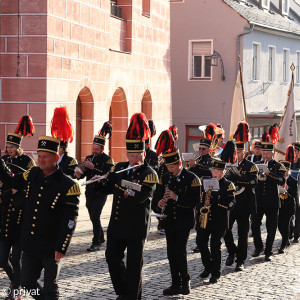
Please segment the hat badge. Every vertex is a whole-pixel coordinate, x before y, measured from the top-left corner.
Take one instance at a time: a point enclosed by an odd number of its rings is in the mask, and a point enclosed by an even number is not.
[[[46,141],[42,141],[41,144],[42,146],[46,146]]]
[[[14,138],[11,136],[9,136],[9,140],[12,140]]]

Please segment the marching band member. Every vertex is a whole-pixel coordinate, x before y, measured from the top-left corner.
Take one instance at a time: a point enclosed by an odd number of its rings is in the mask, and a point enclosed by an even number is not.
[[[285,183],[285,175],[286,169],[281,163],[277,162],[273,159],[274,153],[274,144],[271,142],[262,142],[262,155],[263,161],[267,163],[267,170],[264,174],[258,173],[258,182],[256,189],[257,212],[252,217],[252,231],[255,248],[255,250],[252,255],[254,257],[258,257],[263,250],[263,245],[260,228],[263,216],[266,215],[266,223],[267,233],[266,246],[264,251],[265,257],[265,261],[272,261],[272,248],[275,237],[277,227],[278,213],[280,202],[278,191],[278,186],[283,186]]]
[[[190,293],[190,278],[187,265],[187,253],[186,248],[190,232],[194,225],[194,208],[199,204],[200,194],[200,180],[196,175],[188,171],[182,167],[179,151],[174,144],[173,138],[170,132],[166,129],[161,135],[158,141],[157,149],[161,149],[162,155],[169,172],[162,176],[154,194],[153,202],[153,206],[158,207],[165,212],[166,216],[165,223],[165,227],[167,246],[167,254],[170,266],[172,282],[171,286],[163,290],[163,295],[173,295],[182,294],[186,295]]]
[[[145,149],[146,155],[145,159],[150,166],[157,172],[159,168],[158,163],[158,157],[155,151],[151,150],[150,145],[150,140],[156,133],[156,129],[153,120],[148,120],[148,122],[151,134],[149,138],[145,141]]]
[[[261,142],[258,140],[253,140],[251,148],[252,155],[250,155],[246,158],[250,161],[254,163],[260,161],[261,161],[262,157],[261,150]]]
[[[282,237],[282,240],[280,248],[278,252],[280,254],[284,253],[286,248],[289,244],[289,238],[290,224],[292,217],[295,213],[296,208],[297,186],[297,180],[293,177],[289,175],[290,165],[291,167],[291,161],[279,161],[284,165],[286,169],[285,177],[286,179],[286,184],[283,186],[284,190],[280,192],[280,198],[281,206],[279,210],[278,224],[278,228],[280,233]],[[294,151],[292,146],[291,150]]]
[[[256,207],[254,189],[257,183],[257,179],[258,169],[254,163],[247,160],[245,156],[244,142],[236,142],[238,166],[235,173],[234,167],[227,172],[225,176],[226,178],[234,183],[237,189],[239,188],[242,190],[235,192],[235,197],[236,203],[231,212],[230,211],[229,227],[224,237],[225,243],[229,254],[226,260],[226,265],[229,266],[233,264],[235,256],[236,258],[236,271],[242,271],[244,268],[244,263],[247,257],[249,225],[249,215],[255,213]],[[235,245],[232,230],[233,225],[235,221],[237,222],[238,234],[238,246]]]
[[[143,113],[136,113],[131,118],[126,137],[126,146],[128,161],[118,163],[113,172],[109,173],[106,182],[98,184],[99,188],[108,194],[114,194],[113,198],[112,211],[107,231],[107,247],[105,255],[114,289],[119,299],[134,300],[141,299],[142,291],[142,279],[143,253],[144,245],[150,226],[150,220],[151,202],[158,178],[156,172],[149,166],[145,160],[145,141],[150,135],[150,131],[146,117]],[[127,248],[127,264],[123,263],[124,252]],[[127,172],[127,167],[135,167],[128,170]]]
[[[297,243],[299,242],[300,232],[300,203],[299,199],[300,195],[297,194],[296,200],[296,209],[294,223],[291,234],[294,236],[293,243]],[[298,142],[292,144],[294,147],[295,157],[294,155],[294,160],[291,164],[291,170],[295,170],[299,171],[300,169],[300,157],[299,159],[300,143]]]
[[[201,214],[201,207],[209,207],[206,218],[207,218],[207,222],[204,226],[201,221],[196,228],[198,237],[197,244],[200,250],[202,262],[205,270],[199,275],[202,279],[207,278],[211,273],[210,283],[216,283],[221,275],[221,248],[222,240],[228,227],[228,211],[234,204],[234,194],[235,188],[233,183],[224,178],[226,162],[219,159],[214,159],[212,163],[212,177],[218,179],[219,185],[219,191],[210,191],[202,192],[200,206],[197,216],[198,218]],[[210,239],[210,251],[208,247],[209,237]],[[201,219],[204,217],[202,214]]]
[[[101,175],[105,174],[113,169],[114,165],[113,159],[104,152],[104,148],[106,140],[106,136],[108,135],[108,140],[111,136],[112,128],[110,121],[104,123],[102,128],[97,135],[94,136],[93,143],[93,154],[86,157],[83,165],[85,166],[81,170],[77,168],[75,170],[75,176],[79,179],[86,177],[87,180],[89,180],[96,175]],[[101,244],[105,242],[104,234],[100,219],[102,211],[107,199],[107,195],[98,190],[96,183],[91,183],[93,184],[86,185],[86,189],[85,193],[86,199],[86,206],[88,210],[90,219],[92,223],[93,227],[93,234],[92,245],[86,250],[89,252],[94,252],[100,250]]]
[[[73,178],[75,178],[74,174],[75,170],[75,169],[78,165],[78,163],[76,159],[72,157],[71,158],[68,154],[67,147],[68,149],[68,141],[60,141],[59,152],[59,159],[57,163],[58,165],[62,170],[65,174]]]

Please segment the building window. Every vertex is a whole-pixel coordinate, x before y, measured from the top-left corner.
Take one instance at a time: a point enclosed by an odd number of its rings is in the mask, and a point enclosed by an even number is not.
[[[142,5],[142,14],[147,17],[150,17],[150,0],[143,0]]]
[[[251,139],[260,139],[262,136],[263,132],[267,130],[267,126],[250,126]]]
[[[261,3],[260,3],[262,7],[269,10],[270,8],[270,0],[260,0]]]
[[[200,125],[186,125],[186,152],[189,153],[195,153],[197,157],[198,155],[198,154],[199,142],[200,138],[204,137],[203,133],[199,128]]]
[[[111,0],[111,15],[118,18],[122,18],[122,7],[118,5],[117,6],[117,1],[115,0]]]
[[[268,81],[269,81],[273,82],[275,79],[275,47],[269,47],[269,51],[268,68]]]
[[[190,45],[191,57],[192,58],[190,64],[190,79],[211,79],[211,66],[210,62],[211,60],[210,56],[212,55],[212,41],[192,41]]]
[[[285,15],[288,15],[289,13],[289,0],[281,0],[281,13]]]
[[[283,75],[283,82],[287,82],[288,81],[289,67],[289,50],[285,50],[287,49],[283,50],[283,67],[282,71]]]
[[[259,78],[259,72],[260,54],[260,44],[253,44],[253,51],[252,68],[252,79],[254,80],[258,80]]]
[[[300,52],[297,52],[296,65],[296,83],[300,83]]]

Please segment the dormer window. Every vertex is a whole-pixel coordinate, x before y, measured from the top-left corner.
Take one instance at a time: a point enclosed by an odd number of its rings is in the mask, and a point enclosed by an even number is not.
[[[288,15],[289,13],[289,0],[280,0],[280,11],[282,15]]]
[[[260,0],[260,4],[262,8],[269,10],[270,8],[270,0]]]

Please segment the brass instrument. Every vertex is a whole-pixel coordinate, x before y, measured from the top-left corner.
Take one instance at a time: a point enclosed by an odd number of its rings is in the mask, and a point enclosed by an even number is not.
[[[238,167],[234,166],[230,166],[226,168],[225,178],[230,178],[231,173],[232,174],[236,175],[240,177],[242,177],[242,176]],[[235,188],[236,186],[236,191],[234,193],[235,196],[239,195],[244,192],[245,188],[246,187],[240,187],[236,185]]]
[[[210,206],[211,205],[206,203],[208,202],[210,203],[210,199],[212,191],[212,189],[208,189],[206,192],[204,206],[200,209],[200,213],[199,222],[201,228],[205,229],[207,225],[208,217],[209,212],[210,214]]]
[[[288,198],[288,193],[286,187],[286,183],[284,187],[279,187],[279,193],[280,199],[285,200]]]
[[[266,181],[267,177],[265,173],[262,169],[258,167],[259,170],[258,175],[258,180],[261,181]],[[268,164],[263,164],[266,165]],[[258,164],[257,166],[259,166]]]
[[[93,155],[92,158],[88,158],[86,159],[82,162],[78,162],[78,165],[75,167],[74,172],[74,173],[76,172],[80,172],[78,173],[82,174],[84,173],[86,169],[85,164],[88,161],[93,162],[95,155]]]

